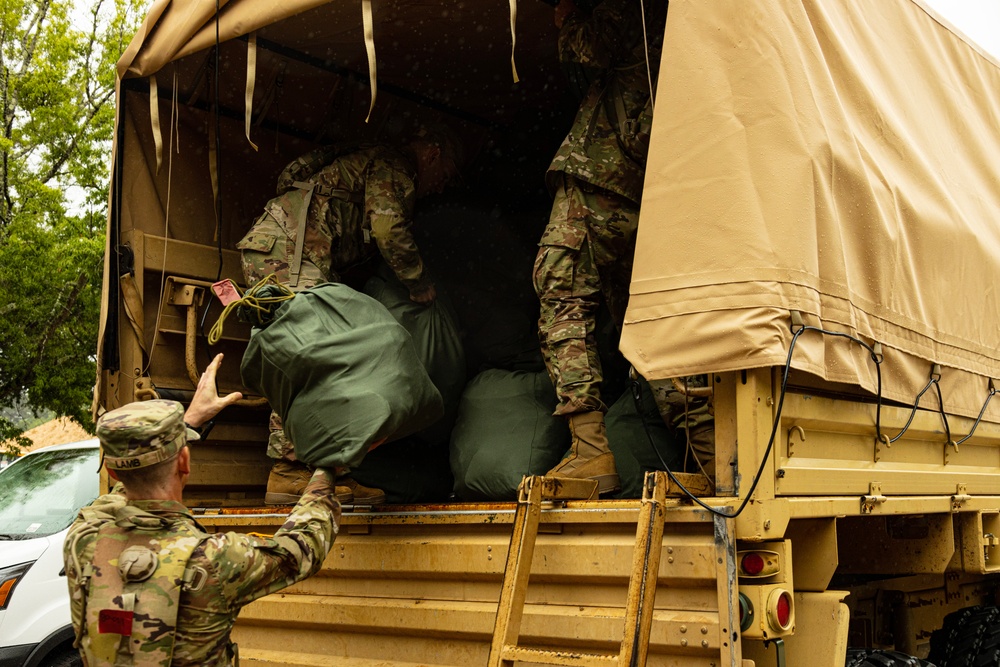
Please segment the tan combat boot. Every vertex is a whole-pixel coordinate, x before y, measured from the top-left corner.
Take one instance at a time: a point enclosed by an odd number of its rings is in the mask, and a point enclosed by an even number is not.
[[[379,489],[364,486],[360,484],[352,478],[345,476],[336,478],[337,489],[345,488],[353,494],[353,505],[366,505],[370,506],[383,504],[387,501],[385,492]]]
[[[275,460],[269,475],[264,501],[269,505],[281,505],[296,504],[301,497],[313,474],[313,470],[308,466],[300,462],[283,459]],[[335,489],[337,500],[342,504],[350,504],[354,499],[353,494],[350,488],[338,484]]]
[[[609,493],[620,489],[620,481],[616,468],[613,455],[608,446],[603,413],[597,411],[582,413],[577,413],[567,416],[572,439],[569,455],[547,473],[547,476],[597,480],[599,494]]]

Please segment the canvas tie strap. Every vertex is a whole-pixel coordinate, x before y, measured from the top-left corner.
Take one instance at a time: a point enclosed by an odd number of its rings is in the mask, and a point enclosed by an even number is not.
[[[304,240],[309,207],[313,193],[316,184],[298,181],[293,183],[293,186],[305,192],[304,200],[297,211],[297,217],[295,249],[291,264],[289,268],[290,276],[290,285],[292,288],[297,287],[301,268],[302,255],[304,246]]]
[[[257,58],[257,37],[256,32],[251,32],[248,37],[247,70],[245,93],[245,131],[247,140],[254,150],[257,151],[258,147],[251,139],[250,134],[253,106],[253,100],[255,85]]]
[[[650,95],[650,106],[651,110],[655,111],[655,90],[652,78],[652,71],[650,65],[648,32],[646,22],[646,10],[644,0],[640,0],[640,14],[642,18],[642,23],[643,39],[647,79]]]
[[[511,52],[511,60],[512,74],[514,83],[519,83],[519,77],[517,73],[514,54],[516,43],[516,36],[515,29],[517,10],[517,0],[509,0],[510,14],[510,22],[512,43]]]
[[[373,16],[371,0],[362,0],[364,35],[365,45],[368,59],[371,94],[370,106],[366,117],[365,122],[369,122],[375,103],[377,92],[377,74],[376,59],[374,39]]]
[[[126,273],[120,277],[119,281],[127,318],[135,333],[140,348],[146,353],[146,346],[144,340],[144,327],[142,303],[141,296],[134,277],[131,273]]]
[[[162,135],[159,115],[158,90],[156,75],[149,76],[149,107],[151,123],[155,149],[156,163],[156,170],[158,174],[161,167],[163,158],[163,148]]]

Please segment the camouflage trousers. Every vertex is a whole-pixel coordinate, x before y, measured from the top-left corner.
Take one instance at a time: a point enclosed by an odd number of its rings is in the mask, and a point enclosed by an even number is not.
[[[279,415],[272,410],[269,421],[269,435],[266,453],[269,458],[297,462],[293,444],[284,431],[282,421]],[[338,477],[349,474],[352,470],[347,466],[333,468]]]
[[[631,275],[639,208],[632,202],[613,193],[593,187],[568,175],[564,175],[556,193],[549,222],[540,242],[533,275],[535,289],[540,301],[539,337],[548,372],[556,389],[558,404],[554,414],[561,415],[608,409],[600,394],[602,371],[595,337],[596,317],[603,297],[617,326],[623,324]]]
[[[272,411],[269,420],[269,435],[267,449],[267,456],[273,459],[284,459],[290,461],[297,461],[294,450],[293,444],[284,431],[282,421],[280,417],[277,413]]]
[[[696,396],[691,392],[681,391],[673,380],[657,380],[649,382],[658,410],[665,424],[673,429],[685,443],[684,470],[689,473],[702,471],[713,477],[715,473],[715,449],[714,408],[712,397]],[[709,386],[707,375],[683,377],[681,387],[699,389]]]

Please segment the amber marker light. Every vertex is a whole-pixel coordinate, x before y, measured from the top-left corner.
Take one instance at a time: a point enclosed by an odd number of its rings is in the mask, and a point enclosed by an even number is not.
[[[0,610],[6,609],[8,605],[13,591],[17,584],[23,577],[33,563],[24,563],[17,565],[0,569]]]

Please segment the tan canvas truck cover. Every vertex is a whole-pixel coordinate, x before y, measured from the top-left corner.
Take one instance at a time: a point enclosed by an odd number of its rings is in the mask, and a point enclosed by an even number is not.
[[[933,364],[941,364],[941,385],[946,411],[976,417],[989,392],[989,379],[1000,374],[1000,98],[999,63],[949,29],[923,4],[906,0],[778,0],[767,2],[671,0],[629,304],[621,350],[646,378],[657,378],[785,364],[791,337],[789,310],[798,310],[807,324],[882,343],[882,396],[910,403],[927,383]],[[827,380],[877,391],[876,369],[864,347],[809,331],[798,339],[791,366]],[[937,406],[936,392],[928,392],[920,405]],[[987,414],[996,420],[1000,406],[993,404]]]
[[[1000,67],[915,0],[773,0],[750,3],[734,0],[673,0],[670,5],[628,315],[621,348],[644,376],[652,378],[784,364],[791,338],[789,310],[799,311],[807,323],[882,344],[882,394],[910,403],[939,363],[945,405],[949,412],[976,416],[998,367],[1000,248]],[[113,184],[109,251],[129,229],[170,237],[169,219],[202,219],[189,241],[212,248],[218,242],[206,132],[213,143],[209,111],[192,111],[184,104],[211,96],[211,46],[222,42],[221,100],[230,109],[261,111],[268,84],[283,75],[281,115],[321,116],[334,92],[310,86],[310,69],[259,49],[251,69],[248,36],[294,47],[298,53],[338,62],[365,77],[369,73],[361,3],[225,1],[217,22],[212,2],[158,1],[118,65],[120,78],[154,78],[181,93],[177,120],[167,122],[169,100],[160,100],[160,118],[151,117],[148,97],[132,93],[120,109],[116,141],[125,142],[123,182]],[[541,2],[477,0],[446,8],[400,1],[376,8],[374,30],[379,79],[449,91],[451,106],[499,122],[523,100],[546,94],[545,81],[529,74],[556,59],[550,8]],[[223,150],[245,168],[226,169],[224,190],[249,193],[237,207],[227,204],[220,227],[222,248],[229,251],[273,186],[268,180],[305,142],[250,148],[241,118],[227,118],[221,129]],[[833,383],[877,391],[876,369],[863,347],[809,331],[798,340],[792,367]],[[519,38],[514,49],[522,80],[511,97],[510,26],[512,8]],[[406,53],[432,54],[445,67],[412,69]],[[178,129],[179,151],[166,150],[170,122]],[[220,263],[220,274],[240,277],[231,257]],[[477,35],[504,36],[483,53]],[[149,321],[142,333],[150,353],[157,354]],[[159,315],[147,297],[145,320]],[[938,399],[929,391],[921,404],[932,408]],[[1000,401],[987,414],[1000,419]],[[257,87],[244,86],[249,70]]]

